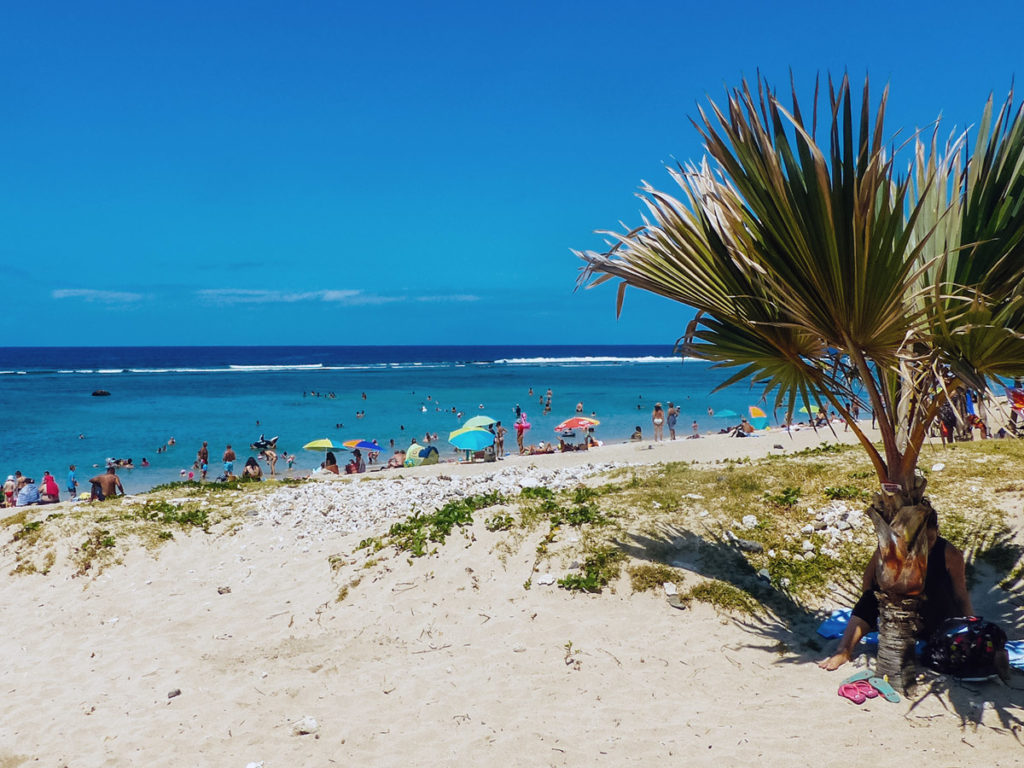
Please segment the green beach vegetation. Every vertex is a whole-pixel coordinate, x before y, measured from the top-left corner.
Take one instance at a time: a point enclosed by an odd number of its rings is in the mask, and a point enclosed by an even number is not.
[[[677,197],[645,184],[640,196],[648,210],[643,224],[626,232],[605,232],[613,244],[607,252],[576,251],[586,263],[579,284],[590,287],[618,278],[618,311],[628,285],[652,292],[698,310],[678,345],[678,351],[731,369],[722,386],[749,379],[762,385],[766,402],[790,422],[798,409],[838,412],[857,436],[883,489],[864,487],[882,556],[876,579],[881,592],[878,673],[908,681],[928,545],[924,522],[932,509],[918,465],[933,423],[945,412],[963,428],[970,396],[993,406],[992,392],[1002,394],[1003,378],[1024,376],[1024,114],[1009,97],[999,108],[989,99],[973,136],[954,136],[946,145],[919,133],[894,142],[884,129],[888,88],[873,108],[867,77],[859,100],[846,77],[829,81],[827,102],[820,109],[817,83],[809,112],[800,104],[794,87],[788,105],[764,79],[728,92],[725,106],[710,103],[694,122],[705,143],[707,157],[671,170]],[[862,405],[871,407],[882,441],[874,445],[852,416]],[[797,500],[786,488],[773,492],[776,510],[789,509]],[[833,495],[853,493],[851,488],[833,485]]]
[[[121,562],[126,551],[135,546],[142,546],[154,552],[177,535],[197,531],[209,534],[228,532],[239,523],[243,512],[242,500],[248,495],[268,492],[276,483],[212,483],[181,482],[159,486],[146,494],[113,498],[101,502],[61,504],[57,507],[31,506],[0,520],[0,527],[15,528],[10,545],[15,558],[14,573],[47,573],[63,556],[74,565],[74,576],[96,575],[107,567]]]
[[[848,602],[858,592],[861,567],[877,543],[859,499],[871,492],[874,475],[869,458],[854,446],[707,465],[683,462],[621,469],[600,483],[557,493],[545,488],[527,488],[516,498],[475,499],[416,517],[415,530],[437,532],[428,548],[403,523],[382,536],[365,539],[356,548],[370,568],[385,568],[391,558],[445,557],[446,539],[458,532],[462,546],[489,546],[500,560],[529,547],[536,553],[522,586],[529,590],[544,573],[556,574],[556,586],[571,592],[619,591],[626,584],[631,593],[660,592],[667,582],[677,587],[680,603],[703,602],[729,613],[771,615],[790,623],[812,618],[825,601]],[[1024,501],[1024,485],[1004,483],[1024,471],[1024,442],[987,441],[947,446],[923,446],[922,460],[945,465],[941,471],[926,473],[943,477],[932,498],[943,508],[943,534],[967,553],[969,579],[978,563],[993,568],[1004,589],[1016,588],[1021,578],[1021,551],[1005,521],[1006,514]],[[843,508],[861,515],[862,525],[848,528],[836,542],[826,525],[808,526],[818,512]],[[461,510],[458,521],[449,526],[455,508]],[[806,539],[814,547],[811,557],[803,545]],[[354,584],[343,585],[346,597]],[[347,561],[339,555],[332,565]],[[759,546],[745,548],[741,540]]]

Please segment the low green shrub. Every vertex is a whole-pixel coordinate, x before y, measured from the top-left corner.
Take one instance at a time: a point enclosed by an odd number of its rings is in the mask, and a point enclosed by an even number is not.
[[[426,514],[416,513],[404,521],[396,523],[389,530],[390,541],[400,550],[409,551],[415,558],[428,554],[428,542],[443,543],[455,527],[464,527],[473,523],[473,512],[502,503],[505,499],[496,491],[449,502],[434,513]]]
[[[666,583],[680,584],[683,580],[683,574],[676,569],[661,563],[655,564],[642,564],[629,567],[627,571],[630,578],[631,586],[634,593],[644,592],[659,589]]]
[[[582,573],[568,574],[557,582],[559,586],[570,591],[581,591],[591,593],[598,593],[614,579],[618,577],[621,571],[621,564],[625,559],[625,554],[617,548],[608,546],[594,549],[586,556],[582,568]]]

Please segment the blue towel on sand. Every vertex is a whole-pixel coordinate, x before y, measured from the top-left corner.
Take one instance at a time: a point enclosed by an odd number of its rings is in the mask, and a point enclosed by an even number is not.
[[[851,609],[838,609],[833,611],[829,618],[825,619],[817,629],[817,633],[823,637],[832,639],[841,637],[852,614]],[[1024,670],[1024,640],[1007,642],[1005,647],[1008,653],[1010,666]],[[861,643],[865,645],[878,645],[877,633],[870,633],[862,639]],[[924,644],[920,640],[917,645],[917,650],[919,654]]]
[[[851,617],[852,613],[851,609],[838,609],[833,611],[829,618],[825,619],[817,629],[817,633],[826,638],[837,638],[841,637]]]
[[[1024,641],[1019,640],[1007,642],[1005,646],[1009,656],[1009,661],[1010,665],[1018,669],[1024,670]]]
[[[852,613],[851,609],[837,609],[832,612],[829,618],[825,619],[817,629],[817,633],[823,637],[832,639],[841,637],[851,617]],[[876,632],[872,632],[864,636],[860,642],[864,645],[877,645],[878,641]]]

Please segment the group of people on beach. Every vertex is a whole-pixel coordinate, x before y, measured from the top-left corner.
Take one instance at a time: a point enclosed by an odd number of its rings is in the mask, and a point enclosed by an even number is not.
[[[235,465],[237,455],[231,444],[226,444],[222,457],[223,473],[216,478],[221,481],[231,480],[237,477],[250,480],[262,480],[264,472],[256,457],[267,463],[270,476],[276,476],[276,467],[279,457],[277,446],[277,437],[267,439],[262,433],[259,439],[253,442],[249,447],[257,456],[249,456],[244,463],[240,476],[235,474]],[[195,471],[198,471],[198,480],[206,480],[209,472],[209,450],[208,441],[203,441],[198,451],[191,471],[182,469],[180,474],[190,480],[196,479]],[[296,458],[294,454],[284,451],[279,455],[287,464],[289,470],[291,470]]]
[[[673,441],[677,439],[677,427],[680,409],[673,401],[667,401],[667,408],[663,407],[661,402],[656,402],[651,413],[651,423],[653,439],[656,442],[665,440],[665,430],[668,429],[668,439]],[[630,437],[630,441],[640,441],[645,440],[642,427],[638,424]],[[695,439],[701,437],[698,423],[695,419],[691,426],[692,433],[686,439]],[[638,409],[642,407],[642,404],[638,404]]]
[[[362,455],[362,451],[358,448],[353,450],[351,459],[344,467],[344,474],[358,474],[366,472],[366,463]],[[320,466],[321,470],[336,475],[341,474],[342,470],[339,465],[335,454],[331,451],[327,451],[324,462]]]
[[[57,503],[61,501],[59,484],[54,476],[49,471],[45,471],[40,482],[17,471],[13,474],[8,476],[3,485],[3,496],[0,506],[9,507],[23,507],[33,505]],[[116,476],[116,466],[108,466],[105,472],[90,479],[91,488],[88,498],[101,501],[118,493],[125,494],[120,479]],[[76,465],[70,464],[65,487],[70,500],[77,499],[79,484],[76,475]]]

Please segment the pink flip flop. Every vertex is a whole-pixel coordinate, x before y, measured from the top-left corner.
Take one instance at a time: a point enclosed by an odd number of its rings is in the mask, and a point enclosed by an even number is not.
[[[841,685],[838,690],[838,696],[847,698],[855,704],[859,705],[865,703],[867,696],[858,687],[855,683]]]
[[[869,682],[866,680],[858,680],[851,684],[868,699],[876,698],[880,695],[878,690]]]

